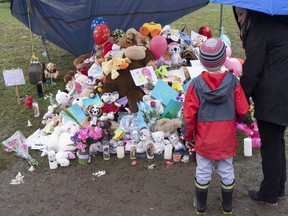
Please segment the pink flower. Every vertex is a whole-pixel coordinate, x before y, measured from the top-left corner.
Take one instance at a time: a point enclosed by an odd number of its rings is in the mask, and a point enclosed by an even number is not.
[[[76,149],[77,148],[83,152],[85,152],[86,146],[84,143],[80,142],[76,145]]]
[[[101,134],[102,129],[99,127],[95,127],[93,131],[92,129],[89,133],[89,137],[90,137],[95,140],[97,140],[102,137],[102,132]]]
[[[87,134],[85,130],[79,130],[77,133],[79,137],[79,139],[80,139],[85,142],[86,142],[87,136]]]

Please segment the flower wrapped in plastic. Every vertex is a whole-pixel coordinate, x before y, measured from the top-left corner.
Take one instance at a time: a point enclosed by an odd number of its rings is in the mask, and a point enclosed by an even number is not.
[[[93,127],[95,126],[86,125],[88,126],[79,129],[71,138],[71,139],[73,142],[73,143],[78,150],[77,153],[78,159],[80,164],[87,164],[90,158],[89,150],[91,145],[94,143],[96,143],[102,136],[102,129],[99,127],[97,126]]]
[[[38,161],[31,157],[29,153],[29,147],[27,143],[26,139],[22,133],[23,132],[17,131],[11,136],[11,137],[4,141],[2,143],[4,147],[4,150],[9,153],[14,153],[14,154],[23,158],[27,160],[30,166],[39,166]]]

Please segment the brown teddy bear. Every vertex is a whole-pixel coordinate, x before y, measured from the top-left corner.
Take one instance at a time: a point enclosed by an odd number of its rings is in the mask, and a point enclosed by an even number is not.
[[[45,64],[45,66],[44,75],[46,79],[48,78],[55,79],[59,76],[59,72],[55,64],[51,62],[49,62]]]
[[[136,86],[130,72],[132,70],[144,67],[150,62],[153,61],[153,55],[150,50],[145,47],[137,46],[133,46],[126,48],[124,53],[126,58],[130,58],[131,62],[127,68],[118,71],[120,75],[118,78],[113,80],[110,75],[106,76],[103,88],[101,95],[102,95],[106,92],[112,92],[117,91],[119,94],[119,98],[127,97],[128,101],[128,107],[132,113],[138,112],[137,102],[141,101],[145,94],[140,86]],[[135,53],[139,53],[135,57]],[[138,58],[142,55],[142,59]]]
[[[81,55],[74,59],[73,63],[75,67],[77,72],[81,72],[83,74],[87,76],[88,75],[88,71],[90,67],[91,67],[94,62],[87,61],[91,56],[90,57],[90,53],[85,54]]]
[[[170,134],[176,131],[181,128],[181,123],[183,122],[179,119],[181,118],[175,118],[171,119],[167,118],[164,118],[157,120],[155,127],[155,130],[158,131],[163,131],[164,133],[164,137],[167,138],[171,135]]]
[[[133,28],[131,28],[126,31],[126,35],[127,39],[128,39],[134,42],[134,44],[141,46],[146,46],[148,49],[150,45],[150,38],[149,36],[145,36],[143,35],[135,29]]]

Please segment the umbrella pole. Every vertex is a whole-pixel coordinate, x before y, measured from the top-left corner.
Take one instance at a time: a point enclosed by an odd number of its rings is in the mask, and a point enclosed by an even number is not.
[[[219,36],[220,38],[223,33],[223,26],[222,22],[223,18],[223,4],[221,4],[220,7],[220,21],[219,32]]]

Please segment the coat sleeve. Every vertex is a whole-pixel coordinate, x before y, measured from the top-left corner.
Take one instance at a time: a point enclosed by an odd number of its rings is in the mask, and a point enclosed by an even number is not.
[[[192,84],[190,84],[185,97],[183,108],[183,120],[182,129],[184,137],[184,140],[188,141],[192,141],[194,137],[194,134],[197,121],[197,115],[199,108],[199,100],[194,90],[194,88]]]
[[[263,66],[265,61],[266,49],[267,45],[266,34],[263,33],[263,29],[261,32],[261,24],[257,25],[254,25],[249,31],[246,41],[245,49],[246,57],[245,61],[243,65],[243,74],[240,79],[240,82],[242,86],[246,96],[248,99],[253,93],[254,89],[258,82],[260,78],[261,74],[263,70]]]
[[[242,88],[239,81],[234,90],[234,100],[235,104],[236,116],[238,122],[243,121],[245,121],[249,116],[249,105],[247,101],[246,97]]]

